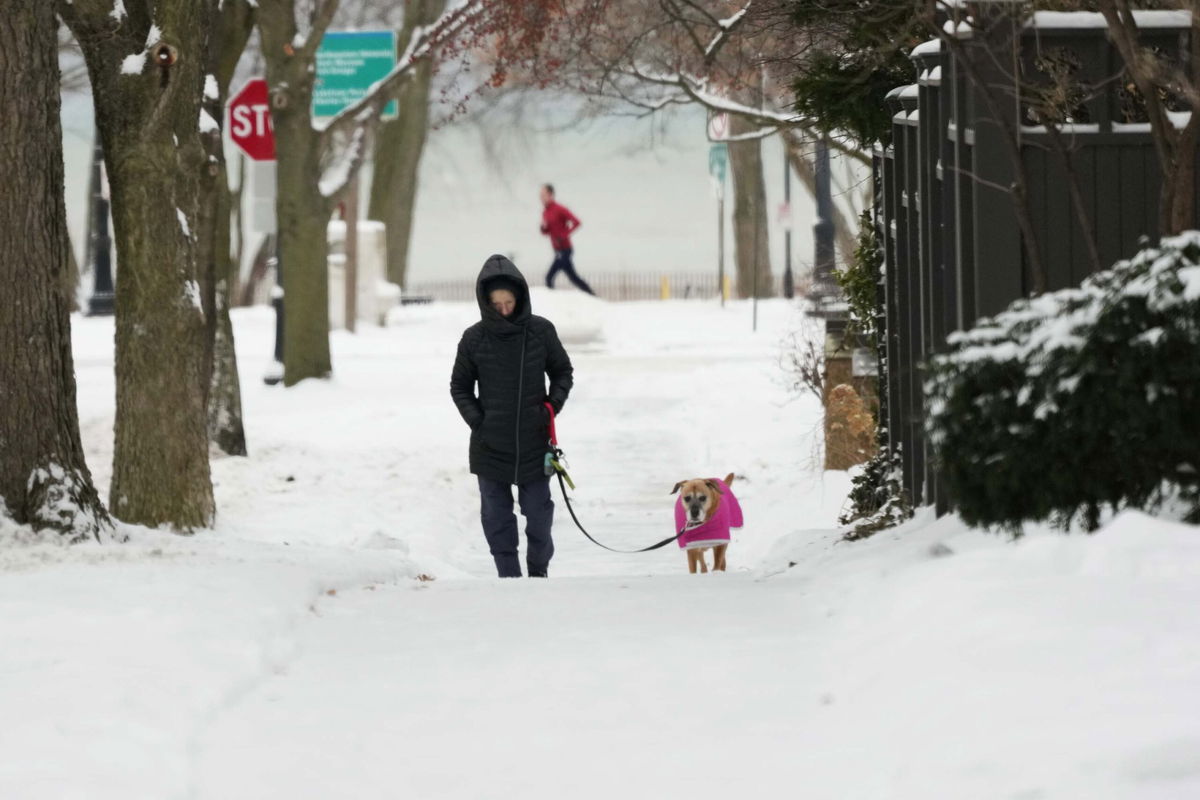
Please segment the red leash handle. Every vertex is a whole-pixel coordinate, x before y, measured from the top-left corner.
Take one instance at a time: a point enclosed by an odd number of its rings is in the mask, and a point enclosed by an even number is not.
[[[551,445],[557,446],[558,442],[557,443],[555,420],[555,412],[551,402],[544,402],[543,406],[547,409],[549,417],[549,440]]]

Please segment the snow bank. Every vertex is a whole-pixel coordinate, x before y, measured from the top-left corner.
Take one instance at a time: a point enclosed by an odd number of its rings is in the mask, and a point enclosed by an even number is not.
[[[567,329],[573,303],[604,320],[605,348],[575,347],[576,387],[558,427],[578,486],[574,506],[593,534],[616,547],[642,546],[670,533],[675,480],[732,471],[747,520],[729,550],[730,573],[692,577],[677,549],[632,556],[600,551],[572,528],[560,500],[550,581],[495,581],[479,525],[476,488],[465,464],[469,432],[449,400],[446,384],[461,330],[479,318],[474,304],[435,304],[397,309],[394,328],[332,334],[334,377],[283,390],[257,380],[272,361],[273,315],[260,308],[234,310],[250,458],[213,458],[218,528],[185,538],[134,528],[129,545],[63,547],[0,523],[0,797],[32,800],[85,797],[89,800],[359,797],[475,798],[774,797],[1009,800],[1020,798],[1113,800],[1200,797],[1200,531],[1136,514],[1120,515],[1094,536],[1059,536],[1034,527],[1017,543],[923,512],[905,526],[857,544],[843,543],[833,521],[846,495],[847,475],[819,471],[820,408],[814,398],[791,399],[778,372],[778,343],[799,321],[784,301],[761,302],[757,335],[746,302],[612,303],[536,290],[533,308]],[[74,318],[82,438],[102,495],[107,493],[112,447],[112,319]]]
[[[133,540],[129,544],[63,547],[47,540],[13,548],[11,537],[0,554],[0,641],[5,642],[0,661],[0,703],[6,722],[0,729],[0,750],[10,755],[0,766],[0,798],[166,798],[188,796],[197,778],[191,756],[197,739],[224,710],[263,681],[286,672],[291,661],[301,655],[294,632],[340,591],[416,577],[417,571],[403,554],[380,549],[374,542],[362,551],[269,546],[215,540],[211,533],[190,538],[126,527]],[[71,753],[69,769],[64,766],[63,753]]]
[[[603,340],[608,304],[604,301],[576,290],[552,290],[535,285],[530,290],[533,312],[550,320],[555,326],[564,345],[594,344]]]

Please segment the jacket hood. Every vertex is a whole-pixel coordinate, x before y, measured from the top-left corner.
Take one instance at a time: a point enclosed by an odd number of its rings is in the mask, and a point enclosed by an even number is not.
[[[512,331],[526,323],[532,315],[528,285],[525,278],[512,261],[505,257],[497,254],[489,257],[483,265],[476,282],[476,295],[483,323],[491,329],[499,332]],[[516,308],[510,317],[504,317],[492,308],[489,302],[488,293],[494,286],[488,286],[493,282],[503,284],[505,288],[513,289],[516,296]]]

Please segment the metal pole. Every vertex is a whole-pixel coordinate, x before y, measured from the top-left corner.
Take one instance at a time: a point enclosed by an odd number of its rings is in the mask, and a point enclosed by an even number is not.
[[[114,314],[114,288],[111,258],[111,242],[108,225],[109,211],[109,202],[104,192],[103,149],[97,132],[94,146],[91,181],[94,188],[91,200],[92,219],[91,226],[92,234],[91,243],[93,282],[93,291],[88,303],[88,316],[105,316]]]
[[[786,155],[786,143],[784,143],[785,151],[783,162],[784,170],[784,201],[786,213],[789,215],[789,219],[784,220],[785,232],[785,266],[782,289],[785,298],[790,299],[794,298],[794,280],[791,262],[790,175],[791,168]]]
[[[718,293],[720,297],[720,304],[723,309],[725,303],[725,275],[724,212],[724,188],[723,185],[720,189],[718,204]]]
[[[752,249],[753,256],[751,261],[752,277],[752,332],[757,332],[757,321],[758,315],[757,311],[759,290],[758,289],[759,263],[758,265],[759,240],[762,233],[761,225],[762,219],[762,214],[755,213],[754,217],[755,221],[754,242]]]
[[[266,385],[276,385],[282,381],[284,374],[284,293],[282,275],[282,261],[280,257],[278,234],[269,234],[273,237],[272,248],[273,255],[268,259],[268,266],[274,265],[276,276],[276,284],[271,293],[271,302],[275,312],[275,339],[273,355],[274,361],[263,379]]]
[[[357,174],[351,181],[348,189],[344,207],[345,237],[344,245],[345,263],[345,306],[344,310],[346,330],[352,333],[356,331],[357,301],[358,234],[357,233],[359,184]]]

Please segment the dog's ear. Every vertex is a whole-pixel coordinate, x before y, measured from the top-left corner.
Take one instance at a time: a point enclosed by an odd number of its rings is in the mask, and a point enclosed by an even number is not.
[[[725,477],[724,482],[727,486],[731,485],[735,479],[735,475],[731,472]]]
[[[678,481],[675,485],[669,494],[673,495],[678,492],[685,481]]]
[[[716,481],[712,480],[706,480],[705,483],[707,487],[717,495],[723,495],[723,492],[720,486]]]

